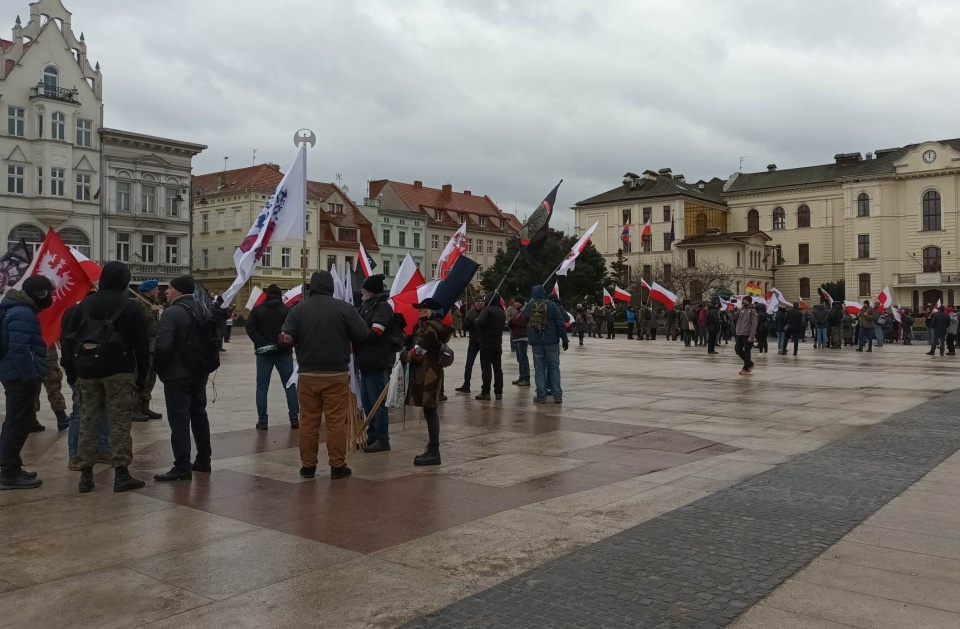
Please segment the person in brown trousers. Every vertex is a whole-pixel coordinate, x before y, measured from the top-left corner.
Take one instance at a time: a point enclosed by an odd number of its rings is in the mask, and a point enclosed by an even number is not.
[[[299,367],[298,398],[300,406],[299,444],[302,467],[299,474],[305,478],[314,478],[318,461],[320,422],[325,413],[327,420],[326,444],[332,480],[351,476],[351,469],[346,465],[347,427],[350,410],[349,367],[351,344],[359,345],[369,337],[370,330],[353,305],[333,297],[334,283],[332,275],[325,270],[312,274],[309,298],[296,305],[290,312],[283,326],[278,340],[281,345],[295,347]]]

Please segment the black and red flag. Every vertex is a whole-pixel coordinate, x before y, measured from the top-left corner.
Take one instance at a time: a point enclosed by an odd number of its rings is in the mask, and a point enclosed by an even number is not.
[[[536,257],[544,247],[549,231],[549,222],[553,212],[558,188],[562,183],[562,179],[536,209],[518,233],[519,248],[529,263],[536,264]]]

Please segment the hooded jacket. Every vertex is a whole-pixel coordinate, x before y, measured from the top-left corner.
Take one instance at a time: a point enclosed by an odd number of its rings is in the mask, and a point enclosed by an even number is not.
[[[785,326],[784,330],[793,338],[797,338],[798,339],[803,337],[805,324],[803,311],[796,307],[792,307],[787,312],[785,320]]]
[[[366,342],[355,348],[357,365],[360,369],[369,370],[390,370],[396,362],[396,352],[391,349],[389,341],[385,334],[392,321],[394,312],[385,293],[372,295],[367,301],[362,302],[358,310],[361,317],[371,333]]]
[[[292,349],[277,345],[277,339],[288,316],[290,308],[283,303],[281,295],[267,295],[265,301],[252,309],[246,324],[245,329],[249,337],[253,341],[255,349],[275,344],[279,348],[273,353],[277,355],[286,355],[292,353]]]
[[[199,375],[186,367],[182,360],[180,351],[191,334],[197,334],[197,324],[190,311],[201,318],[210,315],[202,304],[197,301],[193,294],[188,294],[174,299],[164,311],[160,319],[154,354],[154,368],[159,379],[163,382],[179,379],[195,377]]]
[[[326,271],[314,272],[310,281],[310,297],[294,306],[281,330],[294,338],[300,372],[344,372],[348,371],[352,343],[358,346],[365,342],[370,334],[369,329],[353,305],[333,297],[334,283],[332,275]]]
[[[490,301],[480,312],[476,320],[475,327],[477,332],[479,347],[486,349],[494,349],[502,347],[502,338],[506,319],[506,315],[498,295],[494,295]]]
[[[0,382],[7,383],[40,381],[46,374],[47,370],[46,354],[47,350],[38,316],[38,308],[30,298],[20,290],[11,289],[3,298],[0,308],[3,312],[3,318],[0,324],[0,345],[3,349],[3,356],[0,360]]]
[[[143,387],[150,367],[150,340],[148,334],[148,325],[142,308],[128,298],[130,272],[127,266],[118,262],[110,262],[103,267],[98,291],[86,297],[67,322],[67,327],[62,330],[62,337],[74,336],[84,321],[93,320],[107,321],[115,318],[114,326],[128,352],[124,358],[105,368],[96,370],[76,368],[76,376],[81,379],[95,379],[123,373],[136,373],[138,389]],[[73,370],[73,354],[63,357]]]
[[[814,312],[812,317],[816,326],[819,327],[827,327],[829,323],[830,313],[827,309],[823,307],[818,307]]]
[[[758,322],[757,311],[753,307],[741,309],[736,321],[735,332],[736,336],[756,337]]]
[[[546,292],[543,286],[535,285],[531,292],[531,299],[524,308],[524,316],[528,323],[527,333],[530,346],[556,346],[561,340],[566,344],[568,340],[565,324],[565,315],[558,305],[546,299]],[[542,331],[538,331],[530,324],[533,307],[537,301],[544,301],[547,305],[547,327]]]

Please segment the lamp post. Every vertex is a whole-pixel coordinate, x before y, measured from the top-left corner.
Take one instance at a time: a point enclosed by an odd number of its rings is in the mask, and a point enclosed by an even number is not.
[[[205,189],[201,186],[197,185],[192,188],[190,196],[189,215],[189,240],[188,249],[190,253],[190,264],[187,265],[189,271],[193,271],[191,269],[194,259],[194,252],[192,247],[193,243],[194,223],[194,215],[195,205],[207,206],[208,202],[205,197]],[[198,195],[200,197],[199,201],[195,201]]]
[[[307,259],[309,255],[307,247],[307,237],[306,226],[308,207],[308,182],[306,159],[306,150],[304,156],[304,182],[303,201],[304,205],[303,210],[303,232],[301,256],[302,289],[305,298],[308,293],[308,289],[306,277],[307,269]],[[308,129],[299,129],[294,136],[294,143],[298,148],[302,145],[309,145],[311,148],[315,146],[317,139],[315,133]],[[318,249],[318,268],[319,266],[319,247]]]

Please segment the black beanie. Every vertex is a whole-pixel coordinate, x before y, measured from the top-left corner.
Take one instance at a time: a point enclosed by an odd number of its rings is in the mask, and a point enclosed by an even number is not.
[[[188,275],[183,275],[175,278],[170,281],[170,284],[174,289],[183,294],[194,294],[196,286],[194,279]]]
[[[264,291],[265,295],[274,296],[282,297],[283,291],[279,286],[275,284],[270,284]]]
[[[29,277],[24,280],[21,286],[22,292],[30,298],[39,309],[44,309],[48,307],[52,304],[54,286],[49,278],[39,275],[35,275]]]
[[[367,277],[362,284],[362,288],[372,293],[376,294],[383,293],[385,290],[384,282],[385,276],[380,274]]]

